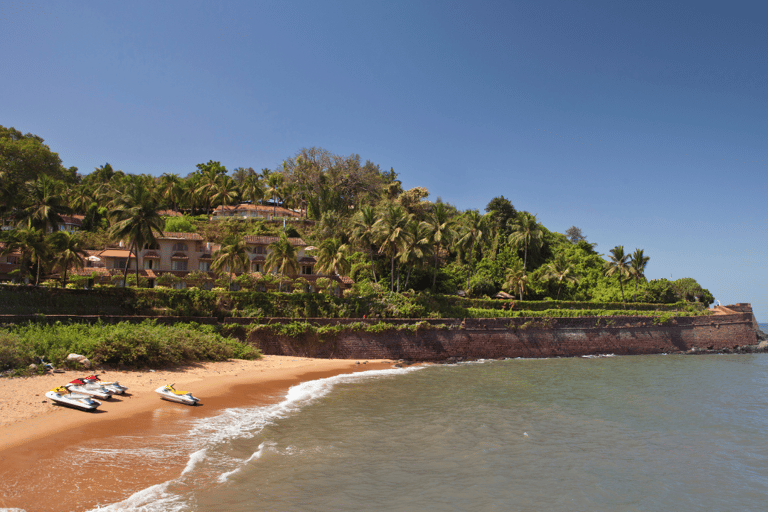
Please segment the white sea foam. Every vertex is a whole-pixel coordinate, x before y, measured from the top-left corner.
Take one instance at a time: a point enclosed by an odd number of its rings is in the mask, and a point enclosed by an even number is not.
[[[190,457],[185,468],[181,474],[182,476],[186,474],[192,470],[197,464],[199,462],[205,458],[207,450],[208,449],[204,448],[193,453]]]
[[[187,463],[179,478],[162,483],[137,492],[122,502],[93,509],[100,511],[139,511],[144,512],[184,510],[188,508],[183,497],[168,491],[170,484],[178,483],[203,460],[209,447],[240,438],[251,438],[259,434],[265,426],[299,411],[305,406],[329,394],[336,384],[362,381],[366,379],[409,373],[426,367],[420,366],[382,370],[372,370],[350,374],[345,374],[301,383],[290,388],[284,400],[276,404],[265,406],[227,409],[215,416],[196,420],[186,435],[174,436],[178,439],[195,439],[198,449],[190,455]],[[241,470],[247,463],[259,459],[264,451],[265,443],[261,443],[257,451],[246,460],[237,460],[236,467],[220,474],[216,481],[223,483],[233,474]]]

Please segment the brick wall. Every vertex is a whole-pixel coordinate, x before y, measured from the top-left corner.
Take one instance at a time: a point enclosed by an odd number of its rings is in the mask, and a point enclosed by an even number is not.
[[[686,317],[672,319],[667,325],[653,325],[653,319],[648,317],[623,317],[544,319],[482,319],[452,320],[455,326],[463,323],[463,328],[390,331],[379,333],[351,332],[325,336],[320,340],[316,336],[294,339],[257,332],[248,340],[267,354],[333,358],[362,359],[386,358],[419,361],[438,361],[455,358],[554,357],[612,353],[618,355],[668,353],[698,349],[721,350],[756,344],[757,340],[750,312],[713,317]],[[451,323],[444,320],[436,323]]]

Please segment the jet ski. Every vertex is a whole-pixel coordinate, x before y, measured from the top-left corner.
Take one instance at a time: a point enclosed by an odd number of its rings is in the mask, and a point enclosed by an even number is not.
[[[128,388],[119,384],[119,382],[105,382],[101,381],[97,375],[92,375],[82,379],[86,384],[99,385],[103,387],[112,394],[124,394]]]
[[[60,386],[50,391],[46,392],[45,396],[55,402],[64,405],[83,410],[94,410],[101,405],[101,402],[94,400],[88,395],[77,393],[72,393],[64,386]]]
[[[76,379],[65,385],[65,386],[69,391],[88,395],[106,400],[110,400],[111,394],[108,390],[101,386],[92,384],[87,384],[81,379]]]
[[[173,383],[168,385],[159,387],[155,391],[160,394],[163,399],[189,405],[196,405],[200,400],[192,395],[191,392],[176,390]]]

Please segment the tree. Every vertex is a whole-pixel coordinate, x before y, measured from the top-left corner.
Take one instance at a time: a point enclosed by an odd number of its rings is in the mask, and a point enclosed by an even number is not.
[[[640,279],[644,279],[645,277],[644,272],[650,257],[644,256],[644,251],[641,249],[636,249],[630,257],[630,266],[629,271],[630,275],[634,277],[635,283],[634,299],[632,301],[637,302],[637,287]]]
[[[405,282],[404,288],[407,289],[411,274],[414,267],[423,263],[429,256],[431,249],[429,232],[428,227],[412,218],[406,228],[406,233],[407,237],[411,242],[405,245],[400,254],[400,263],[408,265],[408,271]],[[400,289],[399,285],[400,279],[399,264],[398,266],[398,293]]]
[[[13,128],[7,128],[0,125],[0,172],[9,189],[17,191],[27,182],[36,180],[43,175],[70,183],[74,182],[77,169],[73,167],[69,169],[64,168],[58,154],[50,150],[41,137],[29,133],[25,134]]]
[[[518,292],[522,302],[525,290],[528,281],[528,277],[524,268],[519,264],[519,260],[517,260],[516,264],[508,270],[503,288],[508,290],[513,293]]]
[[[182,199],[184,194],[184,189],[181,178],[176,174],[165,173],[160,178],[159,188],[158,190],[160,197],[164,200],[166,205],[171,207],[173,210],[177,210],[178,206]]]
[[[46,175],[40,175],[37,179],[26,183],[27,197],[27,206],[23,212],[23,218],[28,219],[32,227],[48,232],[57,231],[59,224],[63,222],[61,215],[67,212],[66,201],[62,193],[64,184]]]
[[[232,274],[238,270],[246,271],[248,268],[248,255],[246,242],[241,238],[229,238],[222,243],[221,247],[214,252],[211,265],[211,269],[219,275],[222,271],[226,271],[228,275],[228,289],[231,288]]]
[[[67,272],[70,267],[76,270],[84,267],[84,259],[87,254],[84,248],[82,240],[78,235],[72,235],[65,231],[59,231],[50,236],[50,244],[54,254],[53,263],[63,270],[62,281],[62,286],[66,288],[67,280]]]
[[[537,222],[537,216],[526,212],[521,212],[518,217],[514,222],[512,226],[512,232],[509,237],[509,243],[518,247],[523,244],[524,249],[523,270],[527,270],[527,258],[529,248],[538,246],[541,242],[543,238],[543,233],[540,226]]]
[[[475,249],[475,244],[483,239],[486,232],[486,217],[480,215],[477,210],[468,210],[463,214],[461,224],[463,228],[463,233],[458,241],[459,245],[468,246],[469,258],[469,270],[467,278],[467,287],[468,289],[473,270],[472,266]]]
[[[576,274],[575,268],[565,257],[562,253],[557,255],[553,263],[548,264],[542,278],[544,280],[554,280],[558,282],[557,299],[559,301],[559,296],[563,282],[568,282],[575,283],[579,282],[579,278]]]
[[[5,247],[1,254],[8,254],[18,250],[20,251],[22,256],[21,269],[21,278],[23,282],[25,272],[29,264],[36,265],[36,273],[35,286],[39,286],[39,281],[42,263],[48,259],[49,249],[42,231],[34,228],[27,222],[27,226],[12,231],[7,237]]]
[[[435,260],[432,287],[434,292],[436,284],[437,269],[440,249],[445,244],[449,244],[455,235],[452,219],[450,218],[447,206],[443,203],[436,203],[427,218],[424,222],[430,231],[430,238],[434,248],[434,256]]]
[[[137,288],[139,281],[139,252],[146,243],[153,246],[157,243],[155,233],[162,233],[164,226],[164,219],[158,214],[159,204],[153,195],[145,188],[133,181],[124,194],[117,197],[111,204],[111,215],[113,224],[110,229],[110,235],[112,239],[128,239],[129,254],[124,273],[124,287],[127,283],[127,277],[131,254],[136,254],[136,276]]]
[[[391,261],[391,291],[394,291],[394,260],[410,241],[406,228],[412,219],[412,215],[407,213],[403,207],[388,201],[374,227],[378,235],[379,247],[379,254],[385,254],[389,256]]]
[[[280,196],[281,191],[283,183],[283,178],[282,174],[276,173],[271,173],[267,178],[267,188],[264,195],[273,197],[273,218],[276,214],[276,210],[277,200]]]
[[[260,181],[256,175],[251,175],[246,177],[242,184],[240,189],[242,198],[250,201],[254,206],[259,201],[263,199],[265,191]]]
[[[628,277],[630,272],[628,262],[629,255],[625,254],[623,246],[619,245],[610,250],[610,257],[611,261],[606,262],[605,271],[606,278],[615,275],[616,275],[619,282],[622,296],[622,303],[625,303],[625,299],[623,291],[623,281],[625,277]]]
[[[271,271],[278,271],[280,274],[279,290],[281,290],[284,277],[286,273],[293,275],[298,272],[298,263],[296,249],[290,242],[284,232],[279,239],[269,245],[269,253],[266,259],[265,266]]]
[[[582,234],[581,229],[575,226],[573,226],[566,230],[565,234],[568,239],[571,243],[575,244],[581,241],[586,241],[586,236]]]
[[[319,247],[317,253],[317,269],[321,272],[331,275],[345,275],[349,273],[351,265],[347,258],[349,250],[347,244],[342,244],[341,240],[331,238],[323,241]]]
[[[378,282],[375,270],[375,264],[373,258],[373,245],[376,241],[376,230],[375,225],[377,221],[376,212],[372,206],[362,206],[358,212],[352,217],[352,232],[351,239],[369,253],[374,282]]]

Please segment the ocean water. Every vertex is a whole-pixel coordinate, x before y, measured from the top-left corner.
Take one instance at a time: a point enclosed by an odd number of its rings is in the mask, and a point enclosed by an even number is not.
[[[768,354],[688,356],[672,355],[493,361],[368,372],[308,382],[292,388],[281,404],[229,410],[218,416],[183,424],[186,433],[174,451],[187,462],[179,477],[136,493],[128,499],[98,510],[287,511],[367,510],[418,511],[634,511],[765,510],[768,496]]]

